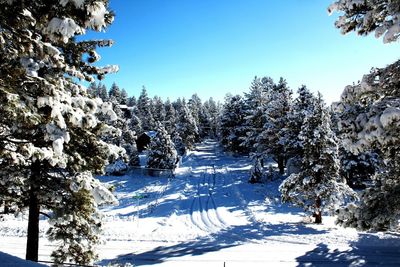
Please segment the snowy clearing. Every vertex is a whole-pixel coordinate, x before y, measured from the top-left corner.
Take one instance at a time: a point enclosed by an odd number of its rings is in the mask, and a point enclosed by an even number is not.
[[[400,266],[400,235],[392,233],[366,233],[335,226],[333,217],[325,216],[322,225],[309,224],[302,210],[281,203],[278,190],[280,180],[262,184],[251,185],[247,182],[249,178],[250,160],[245,157],[225,156],[215,141],[209,140],[197,146],[195,151],[188,153],[177,170],[175,178],[161,177],[151,177],[133,174],[117,177],[108,176],[100,177],[102,181],[115,186],[115,194],[119,201],[119,206],[103,208],[105,224],[103,236],[106,243],[99,248],[100,260],[97,265],[120,264],[129,263],[139,266],[205,266],[252,266]],[[26,215],[15,217],[6,215],[0,223],[0,251],[23,258],[25,254]],[[48,261],[53,245],[46,240],[45,234],[48,224],[43,217],[40,223],[41,234],[39,256],[39,261]],[[2,266],[13,266],[4,260]]]

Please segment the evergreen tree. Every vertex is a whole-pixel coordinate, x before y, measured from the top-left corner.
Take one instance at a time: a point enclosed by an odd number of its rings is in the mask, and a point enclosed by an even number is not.
[[[97,84],[96,82],[92,82],[91,84],[90,82],[90,85],[87,90],[88,95],[93,98],[98,97],[97,92]]]
[[[181,105],[182,105],[178,114],[176,128],[176,130],[182,141],[185,146],[186,149],[191,149],[193,148],[196,141],[196,137],[198,134],[198,129],[195,121],[187,105],[185,100],[184,99],[181,103]]]
[[[219,128],[220,128],[219,132],[221,143],[226,150],[235,153],[240,154],[248,152],[246,147],[242,146],[242,139],[246,133],[246,129],[242,127],[245,121],[244,104],[243,98],[239,95],[232,96],[228,95],[225,100],[225,104],[224,104],[220,119]]]
[[[343,13],[336,21],[335,26],[341,30],[343,34],[353,31],[355,31],[360,35],[367,35],[372,32],[375,32],[376,39],[382,36],[384,43],[394,42],[399,39],[400,33],[399,21],[400,19],[400,5],[399,1],[393,0],[367,0],[363,1],[349,0],[338,0],[329,6],[328,11],[331,13],[335,11]]]
[[[342,94],[341,101],[338,106],[338,110],[341,114],[338,125],[343,137],[343,144],[352,154],[376,152],[382,160],[378,171],[373,177],[373,183],[363,192],[359,203],[352,204],[346,208],[340,210],[338,222],[346,226],[357,227],[361,229],[372,229],[377,230],[398,229],[400,213],[400,202],[398,196],[400,188],[400,172],[398,167],[400,163],[400,140],[399,136],[400,126],[400,92],[399,88],[400,80],[400,60],[385,68],[373,69],[370,74],[364,76],[360,83],[352,86],[347,86]]]
[[[132,111],[131,112],[132,115],[130,121],[130,126],[129,126],[131,131],[134,131],[137,136],[141,135],[143,132],[142,123],[138,115],[139,113],[137,107],[133,107]]]
[[[120,104],[123,105],[128,105],[129,98],[128,95],[127,91],[123,88],[121,92]]]
[[[253,151],[259,153],[263,151],[257,151],[257,138],[261,135],[264,126],[267,121],[264,115],[266,111],[267,106],[269,102],[269,97],[274,87],[274,81],[269,77],[265,77],[261,79],[257,77],[255,77],[250,87],[250,92],[245,94],[245,106],[246,120],[244,126],[247,132],[243,139],[243,145],[247,147],[249,151]]]
[[[146,88],[143,86],[142,90],[137,102],[137,105],[139,113],[138,115],[142,123],[142,127],[144,131],[149,131],[154,130],[155,124],[155,123],[152,112],[151,100],[148,96]]]
[[[96,137],[104,131],[105,125],[99,123],[94,115],[100,105],[93,100],[87,97],[87,89],[75,83],[78,78],[93,82],[93,75],[100,77],[117,70],[114,66],[99,68],[91,64],[97,60],[96,47],[110,46],[111,41],[76,41],[75,37],[89,29],[99,31],[103,29],[113,21],[113,15],[108,9],[108,0],[94,2],[70,1],[0,1],[0,40],[3,40],[0,49],[0,129],[0,192],[17,193],[17,197],[11,198],[2,194],[0,198],[13,202],[11,206],[29,210],[26,259],[34,261],[38,261],[39,221],[39,213],[44,210],[54,211],[68,207],[69,203],[86,212],[79,213],[66,209],[62,216],[69,214],[65,219],[65,224],[71,225],[73,229],[56,224],[52,227],[59,233],[53,239],[63,240],[62,249],[70,260],[88,265],[95,257],[92,248],[97,242],[96,238],[100,225],[96,223],[96,201],[115,199],[91,174],[83,175],[89,171],[101,172],[109,157],[119,156],[111,148]],[[85,195],[73,194],[71,187],[78,176],[86,186]],[[79,244],[82,251],[75,251],[72,241],[88,240]],[[51,213],[52,220],[60,219],[58,212]],[[73,212],[80,224],[74,223],[66,218],[73,218]],[[54,253],[55,261],[60,260],[58,253]],[[90,227],[94,231],[84,231],[84,227]],[[12,187],[7,190],[4,185]],[[84,55],[89,55],[86,61]]]
[[[164,104],[161,98],[157,96],[155,96],[153,97],[152,106],[154,120],[156,123],[161,122],[163,122],[165,119],[166,114]]]
[[[121,104],[122,96],[121,90],[120,89],[118,85],[114,82],[111,87],[108,93],[109,97],[109,101],[117,105]]]
[[[165,103],[165,119],[164,124],[165,128],[170,136],[173,136],[176,130],[176,120],[177,120],[176,116],[176,112],[174,107],[170,100],[169,101],[169,97]]]
[[[220,105],[217,104],[212,97],[204,103],[204,107],[207,113],[209,122],[208,135],[213,138],[217,138],[217,130],[219,121],[220,113]]]
[[[283,144],[286,148],[286,155],[290,158],[294,158],[300,162],[303,155],[303,150],[301,144],[300,146],[301,141],[299,138],[300,131],[305,119],[306,115],[310,113],[314,108],[315,98],[305,85],[304,85],[299,88],[297,92],[298,96],[294,101],[291,109],[288,115],[288,121],[285,133],[282,140],[285,142]]]
[[[344,179],[340,178],[339,173],[338,148],[336,138],[331,130],[329,113],[324,104],[321,95],[319,94],[313,109],[305,118],[299,137],[301,141],[301,145],[304,152],[301,169],[300,173],[290,175],[280,186],[283,202],[291,202],[304,208],[309,211],[313,212],[315,219],[315,223],[322,223],[322,213],[326,210],[334,210],[338,204],[344,201],[344,197],[353,195],[351,190],[345,183]]]
[[[163,126],[159,123],[157,130],[157,134],[152,140],[149,146],[149,154],[146,168],[160,169],[162,170],[165,169],[170,169],[172,170],[176,168],[177,160],[177,153],[173,143],[169,135]]]
[[[133,107],[137,105],[137,102],[135,96],[131,96],[133,97],[129,97],[128,100],[127,104],[129,107]]]
[[[106,86],[103,84],[99,83],[98,88],[99,95],[98,95],[103,101],[104,102],[108,101],[109,99]]]
[[[194,120],[196,125],[198,129],[198,133],[199,133],[196,137],[196,141],[199,141],[199,136],[202,135],[202,130],[200,127],[200,114],[202,110],[202,104],[201,100],[197,94],[193,94],[191,98],[189,99],[188,103],[188,107]]]
[[[272,157],[278,164],[280,174],[284,174],[285,163],[288,157],[285,145],[286,141],[284,138],[286,134],[287,128],[289,121],[289,114],[292,102],[292,91],[289,89],[285,80],[281,78],[278,84],[274,86],[273,90],[270,93],[269,101],[264,114],[266,123],[264,124],[262,133],[258,136],[256,145],[258,150],[263,152],[267,155]]]

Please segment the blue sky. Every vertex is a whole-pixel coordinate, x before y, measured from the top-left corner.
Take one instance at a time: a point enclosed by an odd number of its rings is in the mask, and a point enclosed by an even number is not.
[[[90,34],[90,38],[112,38],[115,42],[114,47],[98,50],[102,58],[100,65],[115,64],[120,66],[119,73],[108,76],[104,82],[109,86],[115,81],[121,88],[125,88],[129,95],[139,96],[142,85],[145,85],[150,96],[158,95],[164,98],[190,97],[195,92],[204,100],[211,97],[222,101],[226,93],[241,93],[247,90],[254,76],[269,76],[277,80],[281,76],[286,78],[291,88],[295,91],[301,84],[305,84],[313,91],[321,91],[328,102],[338,100],[345,85],[356,82],[373,67],[382,67],[398,59],[400,48],[398,43],[387,45],[372,36],[362,37],[352,34],[344,36],[334,27],[335,16],[328,16],[326,8],[334,0],[130,0],[124,1],[111,0],[111,7],[116,13],[115,23],[104,33]]]

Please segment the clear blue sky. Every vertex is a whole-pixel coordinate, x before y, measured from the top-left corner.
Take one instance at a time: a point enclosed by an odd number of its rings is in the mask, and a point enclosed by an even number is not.
[[[115,81],[121,88],[125,88],[129,95],[139,96],[142,85],[145,85],[150,96],[158,95],[164,98],[190,97],[195,92],[204,100],[212,97],[221,101],[226,93],[241,93],[247,90],[254,76],[270,76],[276,80],[282,75],[295,92],[301,84],[305,84],[313,91],[321,91],[328,102],[338,100],[345,85],[356,82],[374,66],[382,67],[395,61],[400,56],[400,43],[384,45],[381,40],[371,37],[361,37],[354,34],[343,36],[334,26],[335,16],[328,16],[326,8],[334,0],[130,0],[111,0],[111,7],[116,13],[115,23],[104,33],[89,34],[89,37],[115,39],[114,47],[99,50],[102,57],[101,65],[116,64],[120,66],[119,74],[108,75],[104,82],[109,86]]]

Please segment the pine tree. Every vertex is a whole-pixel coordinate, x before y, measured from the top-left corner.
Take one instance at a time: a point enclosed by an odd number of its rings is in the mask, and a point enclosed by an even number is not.
[[[370,74],[364,76],[360,83],[352,86],[347,86],[342,94],[341,101],[337,107],[341,115],[339,119],[339,125],[343,138],[343,145],[352,153],[356,155],[373,152],[377,153],[382,160],[378,171],[373,177],[373,183],[363,192],[359,203],[352,204],[346,208],[340,210],[338,221],[342,225],[366,229],[382,230],[397,229],[399,224],[398,219],[400,215],[400,204],[398,196],[400,188],[400,172],[398,167],[400,163],[400,140],[399,136],[400,126],[400,92],[399,88],[400,80],[400,60],[385,68],[373,69]]]
[[[155,127],[155,123],[154,118],[152,112],[151,100],[148,96],[146,88],[143,86],[142,90],[137,102],[137,105],[139,113],[138,115],[142,123],[142,127],[144,131],[149,131],[154,130]]]
[[[152,106],[152,110],[153,116],[155,123],[163,122],[165,119],[166,113],[164,104],[162,100],[159,96],[155,96],[153,97]]]
[[[193,148],[196,141],[196,136],[198,136],[198,129],[195,121],[187,105],[185,100],[182,100],[180,110],[178,114],[176,126],[176,130],[182,141],[185,146],[186,149],[191,149]]]
[[[123,88],[121,91],[121,95],[120,102],[121,105],[128,105],[129,98],[128,95],[127,91]]]
[[[122,98],[122,93],[118,85],[114,82],[111,87],[108,93],[109,97],[109,101],[118,105],[121,104]]]
[[[283,202],[291,202],[302,207],[309,211],[313,212],[315,219],[315,223],[322,223],[322,213],[327,210],[334,210],[336,206],[344,201],[344,197],[353,195],[352,191],[345,183],[344,179],[339,176],[338,148],[336,138],[331,130],[329,113],[322,100],[322,96],[318,94],[314,109],[306,116],[299,136],[304,153],[302,161],[302,165],[300,173],[290,175],[280,186]]]
[[[130,107],[134,107],[138,104],[137,103],[135,96],[131,96],[133,97],[129,97],[128,100],[127,105]]]
[[[232,96],[228,95],[225,100],[225,104],[224,104],[220,119],[219,128],[219,132],[221,143],[226,150],[234,153],[239,154],[247,153],[248,151],[245,146],[242,146],[242,139],[246,134],[246,130],[243,126],[245,121],[244,102],[242,97],[239,95]]]
[[[97,84],[96,82],[92,82],[91,84],[90,82],[90,85],[87,90],[88,95],[93,98],[98,97],[97,92]]]
[[[286,134],[287,128],[289,121],[289,115],[292,103],[292,91],[289,89],[285,80],[282,77],[279,82],[274,87],[269,96],[269,100],[264,114],[266,123],[264,124],[262,133],[258,136],[256,145],[258,150],[273,158],[278,164],[279,171],[281,175],[284,174],[285,163],[288,157],[285,145],[286,141],[284,138]]]
[[[170,136],[172,136],[175,134],[176,130],[176,120],[177,120],[176,116],[176,112],[174,107],[169,98],[168,98],[166,102],[165,103],[165,119],[164,124],[165,128]]]
[[[216,103],[212,97],[204,103],[204,107],[206,110],[208,116],[209,124],[208,135],[212,138],[216,138],[217,136],[217,131],[221,109],[219,104]]]
[[[200,139],[199,140],[200,135],[204,135],[202,134],[202,130],[200,127],[200,115],[202,108],[202,102],[200,98],[197,94],[193,94],[191,98],[189,99],[188,103],[188,107],[194,120],[196,125],[197,125],[198,130],[198,134],[196,137],[196,141],[197,143]]]
[[[108,101],[109,99],[107,89],[105,85],[100,83],[99,83],[98,87],[99,95],[98,95],[103,101],[104,102]]]
[[[372,32],[375,32],[375,37],[379,39],[382,35],[384,43],[394,42],[399,39],[400,33],[399,21],[400,19],[400,5],[399,1],[387,0],[368,0],[364,1],[350,0],[338,0],[331,4],[328,9],[329,13],[336,11],[344,14],[339,17],[335,24],[337,28],[341,29],[342,33],[345,34],[352,31],[356,31],[360,35],[367,35]]]
[[[177,160],[177,152],[171,139],[164,127],[160,122],[156,130],[157,134],[152,140],[149,146],[149,154],[146,168],[165,170],[163,169],[170,169],[172,170],[176,168]]]
[[[83,231],[84,226],[96,228],[93,220],[95,213],[94,202],[105,198],[112,199],[112,195],[90,175],[79,176],[90,189],[85,195],[73,195],[71,187],[76,177],[88,171],[101,172],[110,157],[117,157],[121,150],[116,151],[96,137],[104,131],[106,126],[97,121],[95,114],[99,107],[95,100],[87,97],[87,89],[75,83],[76,79],[84,79],[89,82],[94,82],[93,76],[102,77],[106,74],[118,70],[114,65],[100,68],[91,65],[99,58],[95,51],[97,47],[109,46],[113,41],[76,41],[75,36],[81,34],[90,29],[100,31],[112,22],[113,14],[108,9],[108,0],[94,2],[70,1],[0,1],[0,41],[0,114],[0,149],[0,192],[17,193],[18,197],[10,198],[1,194],[0,198],[13,201],[12,205],[20,210],[29,209],[26,259],[38,261],[39,221],[39,213],[45,209],[55,211],[66,207],[68,201],[80,209],[88,209],[86,214],[77,213],[75,218],[83,224],[75,224],[73,232],[59,225],[53,225],[62,234],[55,236],[56,240],[63,239],[66,243],[63,249],[73,261],[88,264],[94,259],[91,246],[96,243],[95,237],[98,233]],[[64,239],[67,230],[70,235],[69,240],[88,239],[93,241],[81,243],[82,252],[76,252],[70,242]],[[57,220],[58,212],[50,215],[52,219]],[[10,190],[4,189],[4,185],[11,186]]]
[[[130,119],[130,125],[129,127],[131,131],[134,131],[137,136],[141,135],[144,132],[142,127],[142,123],[138,115],[139,113],[137,107],[133,107],[132,111],[131,112],[132,115]]]
[[[288,115],[288,121],[284,135],[282,140],[285,142],[283,144],[286,148],[286,153],[288,157],[298,162],[301,161],[303,154],[303,150],[301,144],[300,146],[301,140],[299,139],[299,135],[305,118],[312,110],[314,108],[315,98],[313,95],[305,85],[303,85],[297,90],[298,96],[294,101],[291,109]]]
[[[266,122],[266,117],[264,116],[269,101],[269,97],[274,86],[275,85],[273,81],[270,77],[265,77],[261,79],[257,77],[255,77],[250,87],[250,92],[245,94],[245,106],[246,120],[244,126],[246,128],[247,133],[243,140],[243,145],[247,147],[249,151],[257,152],[259,153],[263,151],[257,151],[256,145],[258,136],[260,136],[263,130],[263,128]]]

